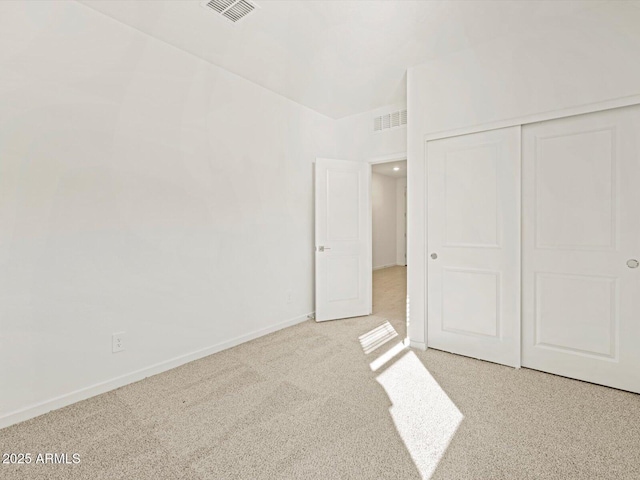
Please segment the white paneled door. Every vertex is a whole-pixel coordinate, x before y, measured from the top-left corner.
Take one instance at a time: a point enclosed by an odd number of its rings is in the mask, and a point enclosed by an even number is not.
[[[372,260],[369,246],[371,213],[370,198],[370,167],[366,163],[329,159],[316,159],[315,170],[315,217],[316,321],[322,321],[366,315],[372,313]]]
[[[427,142],[427,188],[428,334],[427,341],[429,347],[516,367],[520,364],[520,126]]]
[[[640,107],[629,107],[523,126],[523,322],[522,365],[535,369],[640,393],[640,271],[638,267],[640,259]]]

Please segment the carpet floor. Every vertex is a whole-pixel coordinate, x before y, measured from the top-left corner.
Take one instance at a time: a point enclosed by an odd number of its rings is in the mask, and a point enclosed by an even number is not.
[[[1,479],[342,479],[560,479],[640,479],[640,396],[526,369],[519,370],[433,350],[421,352],[404,348],[405,324],[406,267],[394,267],[374,272],[374,315],[323,323],[308,321],[127,386],[13,426],[0,431],[0,452],[79,453],[80,464],[0,465]]]

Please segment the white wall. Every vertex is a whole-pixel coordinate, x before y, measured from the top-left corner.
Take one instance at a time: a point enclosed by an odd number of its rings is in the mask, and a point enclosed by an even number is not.
[[[405,196],[407,184],[407,177],[396,178],[396,263],[399,265],[406,265],[406,239],[405,235],[406,231],[406,217],[405,219],[407,205]]]
[[[567,112],[572,109],[607,102],[612,105],[628,97],[640,95],[640,4],[631,2],[608,2],[603,5],[561,18],[544,18],[530,29],[409,69],[408,74],[408,105],[409,239],[408,292],[410,304],[409,335],[414,345],[424,345],[426,341],[425,321],[426,317],[425,288],[425,136],[448,131],[457,131],[476,126],[519,123],[523,119],[550,112]]]
[[[302,319],[313,309],[313,241],[312,162],[316,156],[335,157],[335,122],[83,6],[72,2],[0,2],[0,377],[0,425],[4,425],[108,389]],[[126,351],[111,354],[111,334],[126,331]]]
[[[408,75],[411,88],[410,107],[415,120],[420,120],[421,133],[442,132],[545,112],[550,112],[638,94],[640,35],[640,2],[609,2],[604,5],[559,18],[545,18],[531,24],[531,29],[485,43],[476,48],[468,49],[410,69]]]
[[[407,105],[399,104],[386,106],[370,111],[340,119],[336,122],[337,136],[337,150],[340,158],[359,161],[365,161],[380,157],[384,157],[398,153],[406,154],[407,149],[407,130],[406,126],[395,127],[391,129],[375,132],[373,128],[373,121],[374,117],[394,111],[405,109]]]
[[[406,211],[405,190],[407,183],[407,178],[396,178],[372,172],[372,232],[373,268],[377,269],[397,265],[405,265],[405,233],[404,216]]]
[[[396,207],[397,203],[397,199],[396,179],[392,177],[372,172],[371,178],[372,212],[372,238],[373,260],[373,268],[377,269],[396,265],[397,251],[397,211]]]

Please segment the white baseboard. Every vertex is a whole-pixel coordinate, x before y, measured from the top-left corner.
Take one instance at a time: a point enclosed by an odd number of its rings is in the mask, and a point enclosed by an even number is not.
[[[118,377],[86,387],[74,391],[6,414],[0,417],[0,429],[41,415],[49,412],[115,389],[143,379],[172,369],[190,362],[219,352],[257,338],[282,329],[308,320],[315,312],[308,313],[234,338],[206,348],[172,358]]]
[[[427,346],[426,343],[414,341],[410,341],[410,347],[416,349],[416,350],[425,351],[427,350]]]
[[[373,267],[373,269],[374,271],[392,267],[400,265],[396,263],[391,263],[393,264],[389,264],[378,266]]]

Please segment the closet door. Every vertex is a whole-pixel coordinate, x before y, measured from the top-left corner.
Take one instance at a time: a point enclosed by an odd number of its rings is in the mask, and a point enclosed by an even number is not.
[[[522,365],[530,368],[640,393],[640,271],[638,267],[640,259],[640,107],[629,107],[523,126],[523,324]]]
[[[427,197],[428,347],[517,367],[520,363],[520,126],[427,142]]]

